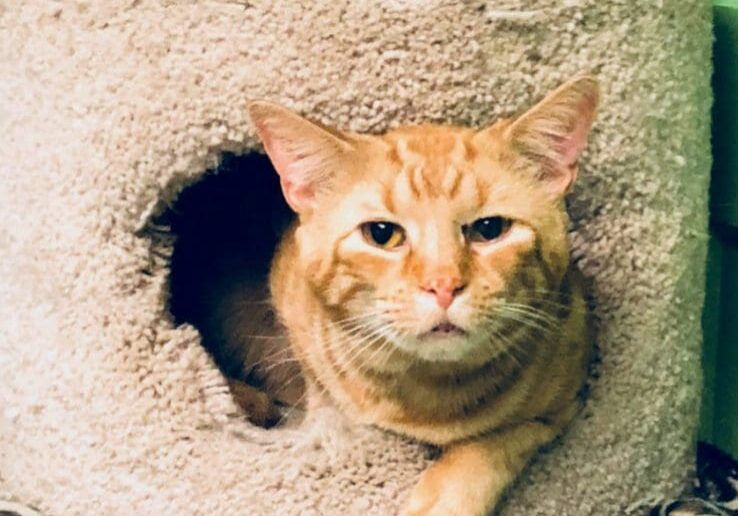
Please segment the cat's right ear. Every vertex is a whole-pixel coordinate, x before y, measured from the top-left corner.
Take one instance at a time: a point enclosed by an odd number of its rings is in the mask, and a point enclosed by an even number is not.
[[[512,122],[505,130],[503,135],[519,152],[530,158],[540,166],[540,178],[551,192],[558,198],[570,190],[577,176],[579,158],[587,142],[588,135],[594,119],[599,97],[598,83],[594,77],[584,74],[578,74],[554,90],[537,104]]]
[[[309,211],[314,207],[316,195],[329,184],[332,175],[341,167],[341,163],[354,147],[348,137],[339,132],[314,123],[279,105],[264,101],[253,101],[248,104],[249,114],[259,136],[279,176],[284,196],[291,208],[298,213]]]

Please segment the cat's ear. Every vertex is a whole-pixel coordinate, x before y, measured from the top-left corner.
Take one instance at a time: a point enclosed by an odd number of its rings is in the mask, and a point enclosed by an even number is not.
[[[576,180],[579,158],[586,144],[589,131],[593,122],[598,102],[599,92],[597,80],[589,75],[580,74],[572,78],[547,95],[544,99],[512,122],[504,131],[504,138],[518,151],[538,162],[541,168],[541,178],[552,193],[557,196],[562,196],[570,190]]]
[[[287,202],[294,211],[300,213],[311,210],[314,206],[316,194],[330,182],[331,177],[340,167],[342,161],[352,149],[352,144],[348,137],[339,132],[316,124],[279,105],[264,101],[253,101],[248,104],[249,114],[259,136],[280,178],[282,190]]]

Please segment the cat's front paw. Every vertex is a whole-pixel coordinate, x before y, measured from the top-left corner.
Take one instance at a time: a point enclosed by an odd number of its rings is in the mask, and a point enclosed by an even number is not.
[[[484,516],[492,510],[502,490],[506,484],[506,480],[499,469],[489,461],[490,456],[482,443],[470,442],[458,446],[446,451],[439,459],[423,472],[418,482],[414,487],[406,504],[400,512],[401,516]]]
[[[436,492],[413,493],[409,500],[400,512],[400,516],[485,516],[489,510],[485,504],[479,505],[464,499],[462,495],[440,488]]]
[[[266,428],[272,427],[279,422],[281,415],[279,409],[272,399],[264,392],[244,382],[234,379],[228,378],[229,387],[236,405],[242,409],[247,419],[252,423],[258,426]]]
[[[452,514],[454,513],[440,512],[441,508],[437,505],[438,495],[426,496],[417,496],[414,492],[410,499],[400,511],[399,516],[427,516],[445,514]]]
[[[455,493],[439,482],[438,475],[434,475],[432,471],[427,471],[412,491],[409,499],[400,512],[400,516],[464,516],[477,514],[473,511],[469,512],[470,507],[464,507],[464,500],[458,497],[462,493]]]

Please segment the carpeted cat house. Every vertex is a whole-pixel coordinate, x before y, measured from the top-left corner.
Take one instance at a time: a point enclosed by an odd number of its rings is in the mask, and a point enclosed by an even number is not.
[[[430,458],[425,447],[370,428],[352,430],[349,452],[323,445],[331,422],[306,446],[312,428],[263,430],[245,421],[195,326],[177,321],[170,312],[170,261],[178,236],[163,222],[186,194],[217,172],[224,157],[260,152],[244,106],[252,98],[272,99],[321,121],[356,131],[377,131],[403,123],[427,121],[480,125],[524,109],[575,72],[587,69],[601,80],[602,104],[570,204],[575,259],[592,284],[600,355],[586,410],[563,439],[540,456],[511,489],[501,513],[564,515],[637,514],[655,500],[680,493],[690,480],[701,386],[700,335],[710,158],[709,136],[711,19],[709,1],[601,2],[596,0],[404,1],[104,1],[0,2],[0,499],[51,514],[392,514]]]

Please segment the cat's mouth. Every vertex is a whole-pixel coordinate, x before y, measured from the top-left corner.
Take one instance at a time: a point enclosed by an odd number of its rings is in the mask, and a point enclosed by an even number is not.
[[[435,326],[430,330],[421,336],[428,337],[459,337],[466,336],[467,332],[461,328],[449,322],[444,322]]]

